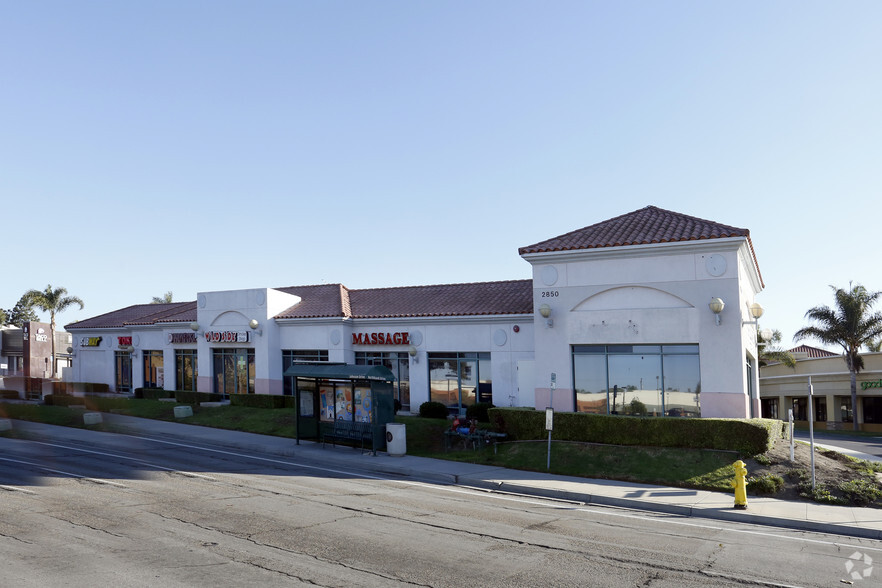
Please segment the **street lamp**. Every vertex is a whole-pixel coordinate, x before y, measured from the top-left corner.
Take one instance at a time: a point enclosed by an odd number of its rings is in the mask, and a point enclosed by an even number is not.
[[[719,327],[721,321],[720,316],[725,306],[724,301],[718,297],[714,297],[709,304],[710,309],[715,315],[716,323]]]

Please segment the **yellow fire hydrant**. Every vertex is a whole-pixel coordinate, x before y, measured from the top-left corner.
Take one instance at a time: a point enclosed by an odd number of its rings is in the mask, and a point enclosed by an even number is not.
[[[732,483],[735,490],[735,502],[734,507],[737,509],[747,509],[746,482],[747,470],[743,461],[739,460],[734,463],[735,474],[735,478]]]

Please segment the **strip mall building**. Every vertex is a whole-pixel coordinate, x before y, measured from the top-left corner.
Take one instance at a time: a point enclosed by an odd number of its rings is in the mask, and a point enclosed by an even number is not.
[[[855,417],[860,430],[882,434],[882,353],[876,352],[861,353],[865,367],[856,376],[856,406],[852,406],[851,381],[844,355],[803,345],[791,351],[797,361],[794,369],[778,362],[761,368],[761,410],[764,417],[788,420],[791,409],[797,425],[806,428],[811,417],[815,429],[840,430],[853,430]],[[810,384],[812,393],[811,408],[809,408],[809,388]]]
[[[350,290],[340,283],[199,293],[193,302],[135,305],[65,326],[74,336],[72,381],[105,382],[121,394],[138,387],[158,387],[230,394],[293,394],[296,382],[283,374],[294,364],[310,362],[386,366],[395,374],[395,397],[414,412],[424,401],[440,401],[455,411],[476,402],[601,413],[727,417],[759,416],[755,324],[750,309],[763,285],[749,231],[649,206],[518,250],[532,268],[532,278],[512,281]]]

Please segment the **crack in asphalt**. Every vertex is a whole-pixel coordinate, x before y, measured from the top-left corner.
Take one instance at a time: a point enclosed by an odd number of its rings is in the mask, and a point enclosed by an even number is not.
[[[430,588],[430,585],[416,583],[397,577],[350,565],[338,560],[332,560],[307,553],[284,548],[278,545],[257,541],[247,534],[241,534],[203,525],[193,521],[189,521],[176,517],[165,515],[161,513],[152,513],[162,519],[175,521],[182,524],[194,526],[205,531],[219,533],[224,536],[228,536],[245,541],[260,547],[272,549],[283,553],[299,555],[321,563],[335,565],[345,569],[408,585]],[[230,554],[224,555],[236,562],[297,579],[306,583],[319,586],[316,582],[281,570],[267,567],[248,560],[235,558]],[[324,523],[312,526],[319,526],[337,522],[344,519],[335,519]]]

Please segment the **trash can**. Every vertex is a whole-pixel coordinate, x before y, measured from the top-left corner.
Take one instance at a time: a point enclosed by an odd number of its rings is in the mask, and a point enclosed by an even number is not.
[[[390,456],[404,456],[406,453],[406,425],[397,423],[386,423],[386,443],[387,451]]]

